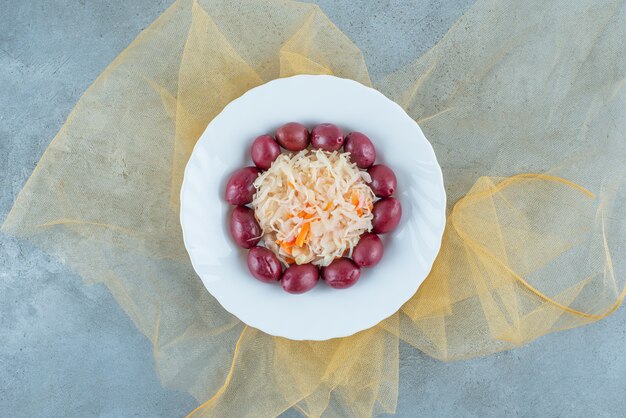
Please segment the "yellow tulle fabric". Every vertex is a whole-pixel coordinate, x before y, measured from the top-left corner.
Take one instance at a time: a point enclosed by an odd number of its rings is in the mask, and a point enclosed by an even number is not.
[[[208,294],[192,270],[182,242],[178,218],[178,196],[183,170],[194,144],[210,120],[230,101],[270,79],[302,73],[333,74],[372,85],[360,50],[314,5],[278,0],[225,1],[179,0],[148,28],[101,74],[80,100],[32,173],[3,226],[3,231],[27,239],[60,258],[89,283],[104,283],[141,331],[153,342],[155,367],[164,386],[190,392],[201,404],[192,416],[275,416],[293,406],[307,416],[365,416],[394,412],[398,390],[398,348],[400,339],[441,360],[470,358],[523,345],[544,334],[587,324],[611,314],[624,299],[626,113],[626,7],[623,1],[528,1],[478,0],[434,48],[415,61],[373,85],[401,105],[417,120],[437,151],[443,169],[450,204],[449,217],[441,251],[430,275],[414,297],[396,314],[375,327],[347,338],[321,342],[297,342],[269,336],[245,325],[229,314]]]

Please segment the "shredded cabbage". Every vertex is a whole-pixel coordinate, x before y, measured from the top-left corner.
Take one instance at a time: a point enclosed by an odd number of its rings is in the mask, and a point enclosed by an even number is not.
[[[367,183],[371,182],[370,175],[351,162],[348,153],[303,150],[295,154],[282,154],[274,161],[269,169],[258,176],[254,183],[256,191],[252,204],[257,219],[263,231],[265,245],[274,252],[284,265],[312,263],[321,266],[327,266],[336,258],[351,254],[361,234],[372,229],[372,209],[375,196]]]

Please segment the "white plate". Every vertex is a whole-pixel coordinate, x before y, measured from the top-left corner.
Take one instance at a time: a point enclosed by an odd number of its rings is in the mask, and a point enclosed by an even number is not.
[[[187,165],[181,192],[181,222],[185,244],[195,270],[208,290],[227,310],[247,324],[272,335],[297,340],[323,340],[350,335],[373,326],[394,313],[414,294],[429,272],[440,247],[445,224],[446,199],[442,173],[431,146],[416,123],[396,104],[377,91],[350,80],[327,76],[301,75],[275,80],[251,90],[229,104],[209,125],[197,143]],[[397,229],[384,237],[384,257],[375,268],[363,270],[360,280],[351,288],[340,290],[330,288],[321,281],[312,291],[299,295],[287,294],[279,284],[265,284],[253,278],[246,266],[246,251],[236,246],[229,233],[228,222],[231,209],[224,199],[225,185],[230,175],[238,168],[253,165],[250,158],[250,145],[258,135],[275,132],[280,125],[295,120],[310,127],[325,122],[337,124],[346,132],[359,131],[369,136],[377,149],[377,163],[384,163],[395,171],[398,181],[396,197],[400,199],[403,209],[402,219]]]

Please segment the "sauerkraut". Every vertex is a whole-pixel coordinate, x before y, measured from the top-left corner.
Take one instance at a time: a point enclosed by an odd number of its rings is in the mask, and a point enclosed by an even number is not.
[[[258,176],[254,183],[256,191],[252,204],[257,219],[262,229],[265,245],[274,252],[285,265],[311,263],[321,266],[327,266],[337,257],[350,256],[362,233],[372,230],[372,210],[375,197],[368,184],[371,180],[367,172],[359,170],[350,160],[349,153],[304,150],[292,155],[280,154],[269,169]]]

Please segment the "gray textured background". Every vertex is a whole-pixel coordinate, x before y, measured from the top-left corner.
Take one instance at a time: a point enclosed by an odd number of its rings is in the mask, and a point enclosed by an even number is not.
[[[23,243],[0,235],[0,416],[84,416],[127,417],[182,416],[197,405],[188,394],[161,388],[152,364],[152,348],[102,285],[86,286],[58,261]],[[47,146],[84,90],[119,52],[169,5],[170,0],[99,1],[73,0],[40,1],[0,0],[0,220],[4,219],[15,198]],[[626,407],[626,309],[622,308],[615,315],[595,325],[541,338],[530,346],[480,359],[454,363],[440,363],[407,346],[402,346],[398,416],[616,416],[624,416]],[[324,11],[364,52],[373,80],[421,55],[439,40],[451,25],[471,4],[473,0],[351,1],[317,0]]]

